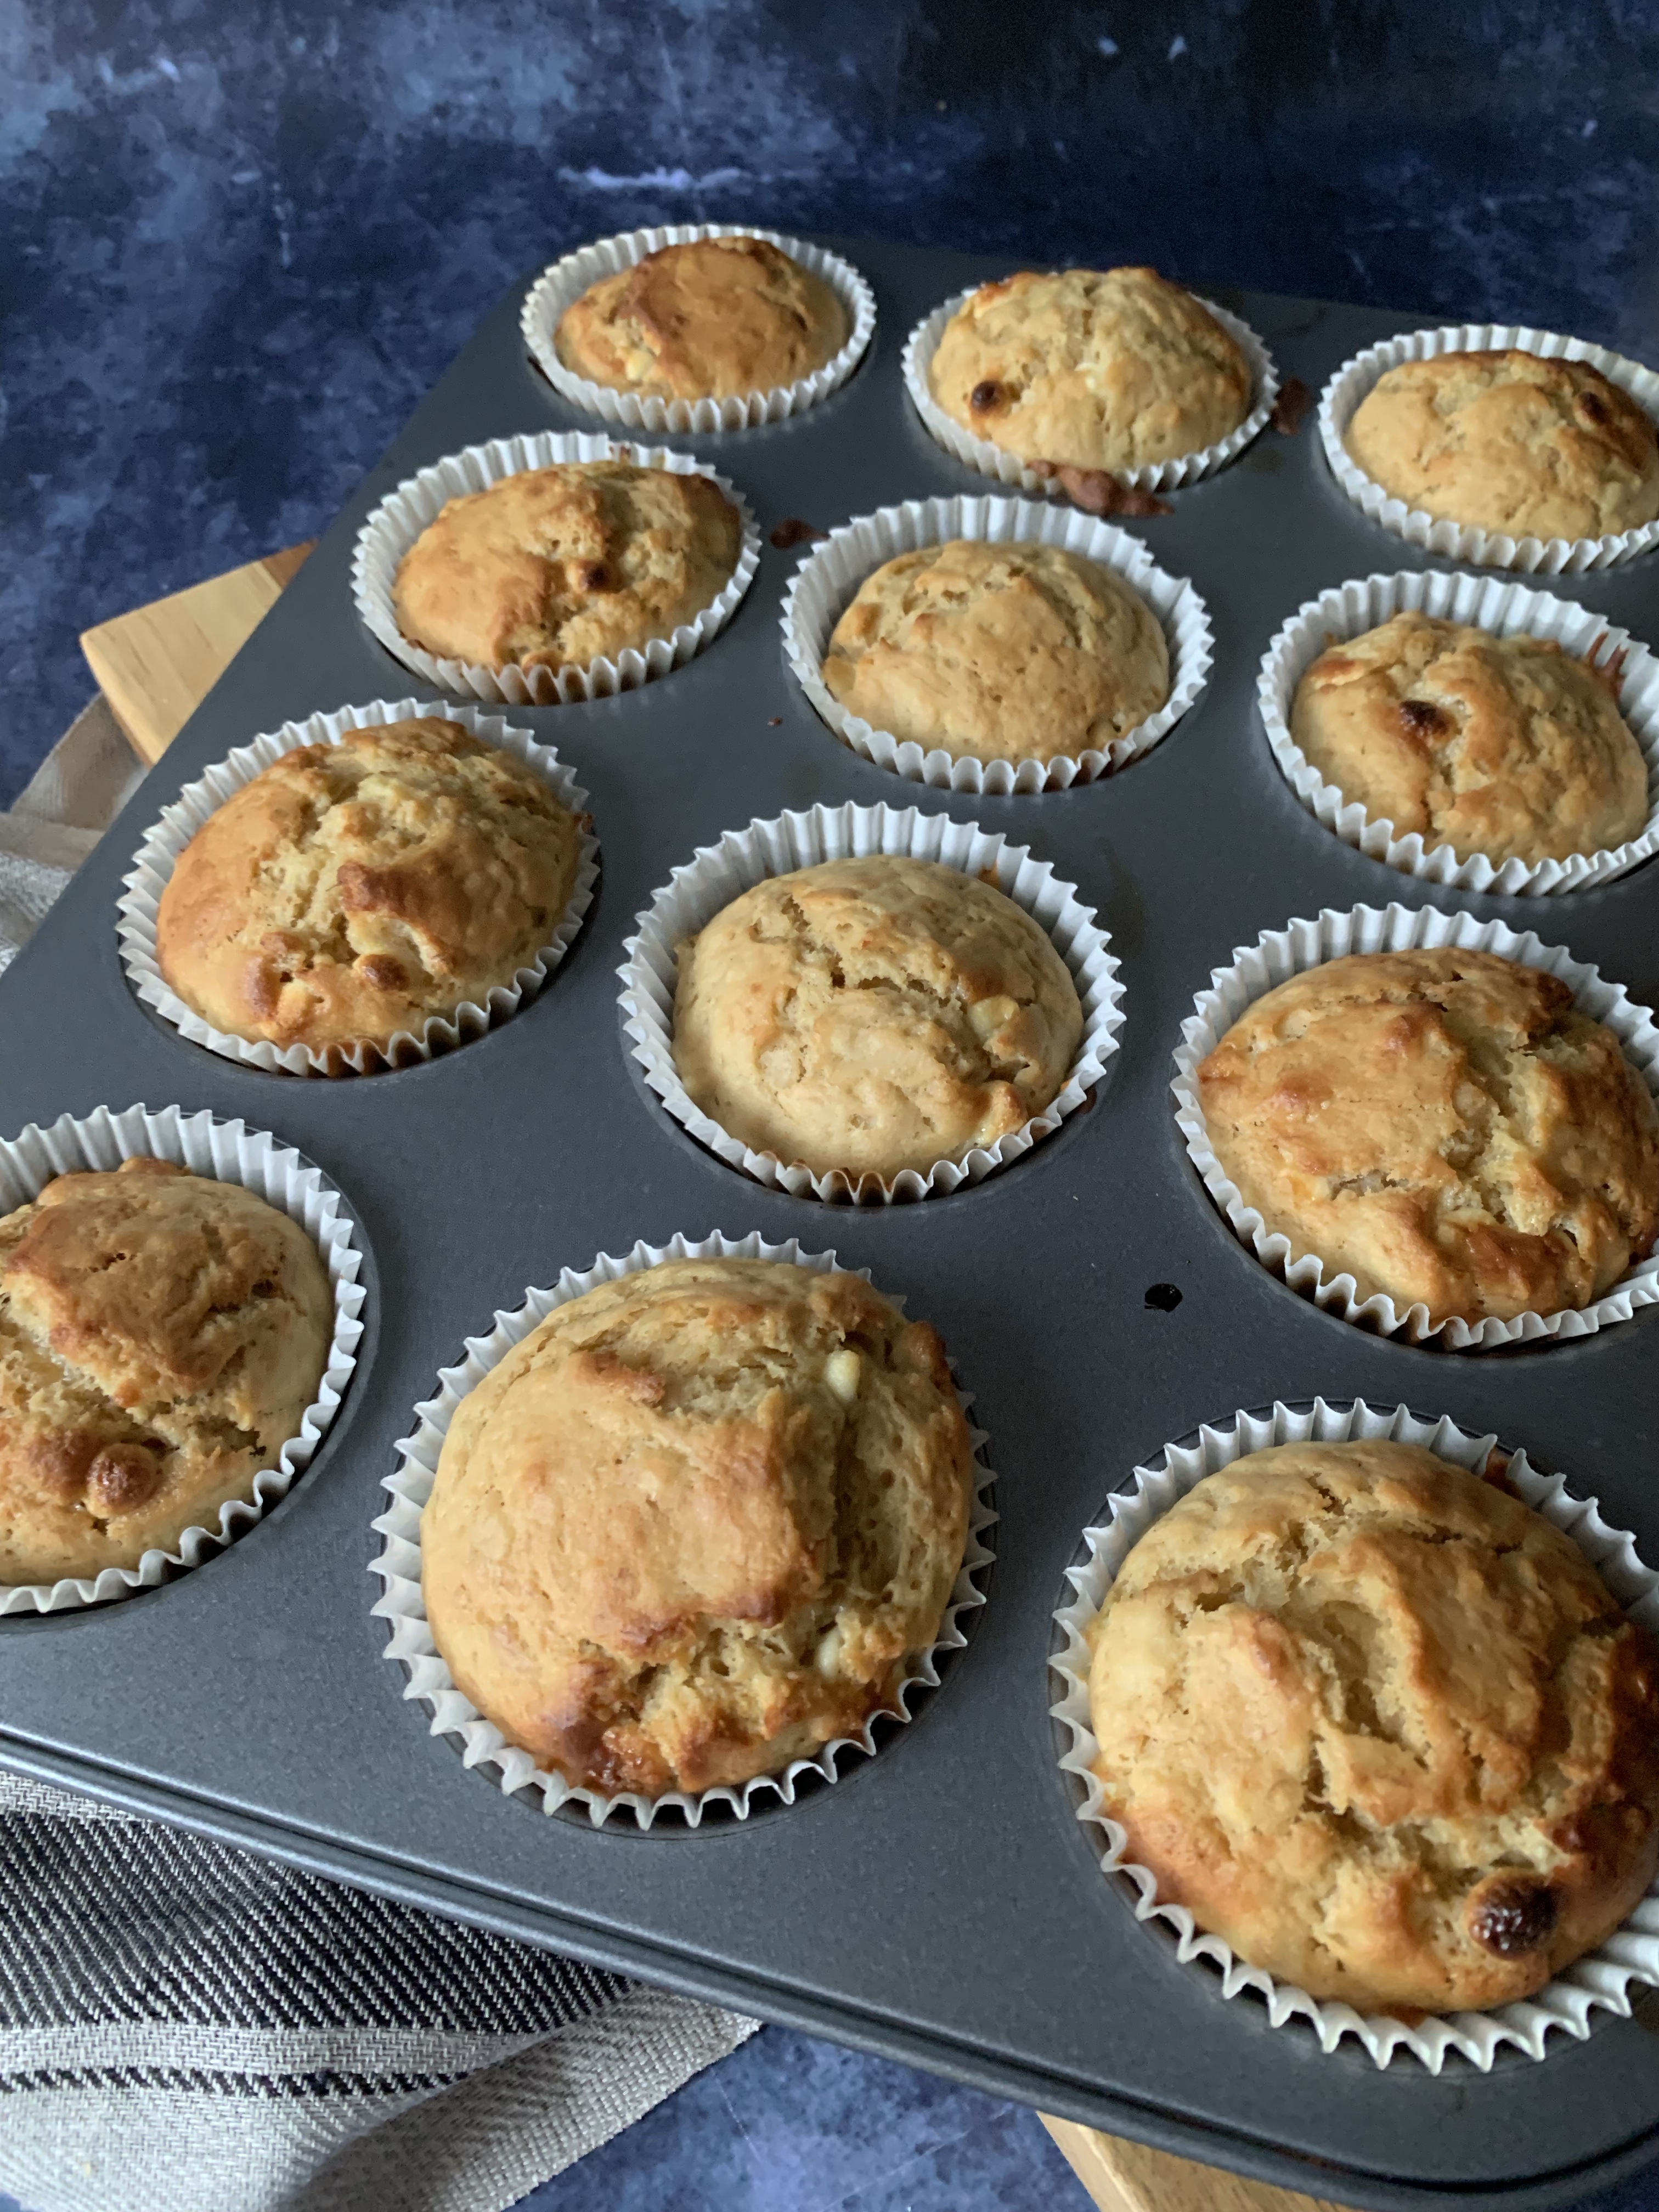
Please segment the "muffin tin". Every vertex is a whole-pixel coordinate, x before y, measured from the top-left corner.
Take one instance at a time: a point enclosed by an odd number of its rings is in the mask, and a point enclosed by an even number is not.
[[[1462,1354],[1379,1340],[1301,1299],[1236,1239],[1188,1164],[1168,1088],[1182,1024],[1217,965],[1291,918],[1401,897],[1536,928],[1538,902],[1407,884],[1315,821],[1274,766],[1253,703],[1260,655],[1287,616],[1329,586],[1426,559],[1366,520],[1332,481],[1311,422],[1291,439],[1272,431],[1134,532],[1211,609],[1216,656],[1205,690],[1164,743],[1119,773],[1075,790],[1005,797],[918,789],[837,744],[787,671],[777,616],[798,554],[771,549],[727,629],[693,660],[637,690],[507,716],[554,744],[590,795],[603,873],[574,944],[538,996],[493,1032],[408,1070],[334,1082],[262,1073],[191,1046],[136,999],[117,957],[114,902],[143,834],[185,782],[283,720],[408,692],[407,678],[354,612],[350,558],[362,518],[416,469],[482,440],[594,427],[558,401],[522,350],[520,286],[490,313],[0,984],[0,1133],[136,1100],[241,1118],[299,1147],[338,1185],[363,1245],[367,1331],[339,1417],[305,1478],[226,1552],[173,1583],[99,1610],[0,1620],[0,1762],[401,1899],[940,2071],[1066,2116],[1353,2206],[1565,2207],[1659,2157],[1658,2006],[1481,2073],[1455,2058],[1437,2078],[1270,2027],[1254,1999],[1229,2002],[1103,1884],[1058,1763],[1048,1659],[1080,1533],[1164,1440],[1276,1401],[1401,1404],[1522,1446],[1658,1556],[1659,1325],[1650,1310],[1583,1341]],[[719,1231],[834,1250],[942,1329],[998,1474],[988,1601],[881,1754],[748,1820],[596,1830],[469,1771],[387,1662],[369,1568],[396,1443],[465,1337],[595,1255]],[[1092,1104],[996,1176],[921,1205],[840,1209],[763,1187],[700,1148],[647,1088],[624,1036],[616,970],[635,916],[696,848],[786,810],[847,801],[918,805],[1028,844],[1097,908],[1123,968],[1125,1026]],[[942,298],[1017,264],[860,243],[843,248],[874,285],[879,319],[869,355],[848,384],[797,420],[676,441],[736,483],[767,529],[790,517],[825,528],[897,501],[979,489],[915,419],[899,374],[907,333]],[[1659,988],[1659,875],[1651,866],[1550,902],[1547,936],[1650,1006]],[[1317,388],[1346,358],[1414,319],[1279,298],[1223,295],[1262,337],[1282,371]],[[1651,562],[1575,578],[1574,595],[1645,641],[1653,630]]]

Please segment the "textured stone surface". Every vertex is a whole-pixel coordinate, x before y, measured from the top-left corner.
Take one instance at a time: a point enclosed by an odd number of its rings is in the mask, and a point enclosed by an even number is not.
[[[1646,0],[1565,9],[1540,0],[1469,12],[1428,0],[1203,0],[1053,7],[1012,21],[999,0],[854,0],[813,11],[779,0],[410,0],[354,8],[292,0],[277,11],[209,8],[190,0],[10,0],[0,16],[0,219],[8,243],[3,331],[9,559],[0,587],[8,714],[0,737],[0,801],[9,798],[89,689],[74,638],[84,624],[317,531],[509,280],[584,238],[653,220],[744,219],[1058,260],[1151,259],[1182,279],[1349,298],[1442,314],[1530,318],[1659,354],[1658,145],[1648,112],[1659,24]]]

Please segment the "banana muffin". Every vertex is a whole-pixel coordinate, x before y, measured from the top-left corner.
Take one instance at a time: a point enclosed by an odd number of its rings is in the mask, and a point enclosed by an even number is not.
[[[1390,820],[1398,836],[1419,832],[1428,844],[1531,863],[1618,847],[1638,835],[1648,817],[1648,769],[1637,740],[1618,709],[1619,671],[1572,657],[1553,641],[1522,635],[1505,636],[1415,612],[1405,612],[1350,641],[1332,644],[1301,678],[1289,720],[1291,734],[1311,765],[1372,817]]]
[[[1160,1899],[1181,1904],[1248,1962],[1323,1998],[1407,2019],[1518,2002],[1605,1940],[1638,1903],[1659,1859],[1659,1644],[1622,1610],[1573,1540],[1511,1493],[1413,1445],[1361,1442],[1270,1447],[1206,1478],[1152,1527],[1130,1552],[1091,1630],[1091,1705],[1105,1809],[1127,1832],[1127,1856],[1156,1875]]]
[[[1435,518],[1513,537],[1574,539],[1623,532],[1659,517],[1659,435],[1651,420],[1630,396],[1588,362],[1510,350],[1449,353],[1401,364],[1385,372],[1354,412],[1344,440],[1352,460],[1389,495]]]
[[[1659,1225],[1659,1109],[1612,1030],[1576,1010],[1569,987],[1553,975],[1482,951],[1441,948],[1346,956],[1293,976],[1253,1003],[1197,1071],[1210,1143],[1224,1170],[1272,1232],[1288,1237],[1294,1258],[1316,1255],[1328,1275],[1352,1274],[1358,1300],[1385,1292],[1401,1309],[1422,1303],[1435,1322],[1551,1313],[1589,1305],[1652,1250]]]
[[[503,477],[483,490],[452,499],[416,540],[398,570],[392,600],[399,630],[410,643],[441,658],[491,668],[580,665],[669,635],[710,605],[730,580],[742,551],[740,513],[708,478],[611,459],[556,465]]]
[[[222,1504],[252,1498],[255,1474],[272,1468],[317,1395],[332,1333],[333,1297],[319,1254],[304,1228],[251,1191],[149,1158],[131,1158],[116,1171],[63,1174],[0,1224],[0,1585],[44,1583],[137,1565],[148,1549],[173,1550],[186,1528],[216,1525]]]
[[[837,860],[761,882],[725,908],[679,950],[672,1046],[679,1079],[695,1103],[743,1144],[819,1173],[890,1179],[907,1168],[921,1173],[1014,1133],[1050,1103],[1066,1079],[1083,1031],[1082,1006],[1065,963],[1040,925],[993,884],[939,863],[894,855]]]
[[[955,540],[897,556],[867,577],[835,628],[821,671],[825,685],[840,706],[897,738],[963,758],[1049,761],[1108,747],[1164,705],[1170,692],[1169,653],[1162,625],[1140,594],[1103,565],[1054,546]]]
[[[1199,301],[1148,267],[1099,270],[1073,269],[1053,274],[1022,273],[979,288],[947,323],[927,371],[931,396],[952,421],[1023,460],[1115,471],[1153,465],[1207,447],[1235,430],[1250,411],[1253,379],[1249,362],[1234,338]]]
[[[828,364],[845,343],[851,332],[846,309],[829,284],[769,241],[756,237],[723,236],[666,246],[591,286],[562,315],[553,341],[562,366],[601,386],[664,399],[741,397],[791,385]]]
[[[289,751],[217,809],[180,854],[158,908],[157,960],[167,983],[198,1014],[225,1034],[324,1054],[364,1042],[383,1050],[400,1031],[419,1036],[426,1021],[509,984],[549,942],[571,896],[580,859],[581,823],[527,764],[446,720],[422,718],[350,731],[339,741]]]
[[[720,1259],[673,1261],[605,1284],[556,1309],[466,1396],[453,1419],[422,1526],[424,1601],[435,1644],[465,1696],[540,1765],[600,1793],[696,1791],[769,1773],[860,1729],[895,1694],[908,1658],[934,1643],[965,1550],[972,1483],[970,1441],[938,1335],[926,1322],[908,1322],[859,1276],[817,1274],[785,1262]]]

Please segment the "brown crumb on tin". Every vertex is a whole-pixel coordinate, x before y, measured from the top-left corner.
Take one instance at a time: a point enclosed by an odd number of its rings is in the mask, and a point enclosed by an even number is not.
[[[1127,485],[1109,471],[1034,459],[1026,465],[1033,473],[1045,479],[1057,480],[1073,504],[1095,515],[1155,516],[1171,513],[1171,506],[1142,487]]]
[[[769,532],[769,541],[775,549],[789,550],[800,544],[826,539],[830,533],[797,517],[788,517],[779,522]]]
[[[1291,377],[1287,379],[1278,392],[1270,417],[1272,427],[1282,434],[1293,435],[1301,427],[1314,404],[1314,392],[1302,379]]]

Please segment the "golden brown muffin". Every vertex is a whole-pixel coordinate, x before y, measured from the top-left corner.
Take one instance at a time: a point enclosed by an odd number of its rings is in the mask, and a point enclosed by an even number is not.
[[[1659,517],[1659,433],[1638,403],[1589,363],[1512,350],[1445,354],[1387,370],[1355,411],[1344,440],[1353,461],[1389,494],[1432,516],[1518,538],[1576,539],[1624,532]]]
[[[1198,1083],[1212,1148],[1244,1199],[1300,1257],[1316,1254],[1329,1275],[1352,1273],[1360,1301],[1383,1291],[1401,1309],[1420,1301],[1437,1322],[1582,1308],[1603,1294],[1652,1249],[1659,1229],[1659,1109],[1611,1030],[1575,1010],[1570,988],[1552,975],[1484,952],[1442,948],[1346,956],[1294,976],[1251,1005],[1200,1066]]]
[[[822,1172],[891,1178],[907,1168],[921,1172],[1012,1133],[1048,1106],[1065,1083],[1083,1031],[1082,1007],[1066,966],[1042,927],[994,886],[942,864],[900,856],[838,860],[762,882],[732,902],[679,949],[672,1044],[678,1076],[694,1103],[745,1145]]]
[[[571,896],[580,858],[581,824],[528,765],[444,720],[423,718],[349,732],[340,743],[300,748],[283,756],[216,811],[180,854],[157,911],[157,959],[165,980],[194,1012],[225,1034],[322,1051],[363,1042],[383,1048],[401,1030],[420,1036],[426,1020],[508,985],[549,942]]]
[[[1043,544],[1010,545],[956,539],[896,556],[867,577],[835,628],[822,671],[825,685],[840,705],[896,738],[961,757],[1048,761],[1108,746],[1164,705],[1170,692],[1169,654],[1162,625],[1140,595],[1110,570],[1083,556]]]
[[[1618,708],[1618,672],[1568,655],[1553,641],[1521,635],[1506,636],[1407,611],[1353,640],[1333,644],[1304,675],[1291,708],[1290,731],[1311,765],[1373,817],[1390,820],[1398,836],[1417,831],[1428,844],[1531,863],[1618,847],[1639,834],[1648,817],[1648,766]]]
[[[1149,268],[1125,267],[1103,272],[1077,268],[1050,275],[1025,272],[981,287],[947,323],[928,369],[929,389],[939,407],[963,428],[1030,463],[1040,460],[1086,469],[1132,470],[1203,449],[1236,429],[1250,410],[1251,366],[1236,341],[1202,303]]]
[[[1201,1481],[1133,1547],[1091,1631],[1091,1707],[1106,1811],[1127,1831],[1127,1856],[1157,1875],[1160,1899],[1181,1904],[1249,1962],[1320,1997],[1413,2018],[1520,2001],[1607,1937],[1641,1899],[1659,1859],[1659,1644],[1620,1607],[1571,1539],[1506,1492],[1414,1446],[1382,1442],[1280,1446],[1255,1453]]]
[[[562,314],[555,334],[555,348],[562,366],[599,385],[665,399],[741,397],[790,385],[823,367],[838,353],[850,334],[846,308],[826,282],[761,238],[732,236],[669,246],[594,283]]]
[[[972,1479],[969,1438],[936,1332],[904,1318],[860,1279],[762,1261],[695,1259],[635,1273],[556,1309],[465,1398],[453,1419],[422,1527],[424,1595],[433,1636],[460,1690],[514,1742],[573,1783],[608,1793],[700,1790],[777,1771],[862,1724],[894,1694],[909,1656],[933,1645],[965,1550]]]
[[[741,515],[709,479],[617,460],[558,464],[502,477],[484,490],[452,499],[418,538],[399,566],[393,596],[396,619],[405,639],[436,656],[491,668],[581,665],[671,635],[714,602],[736,570],[742,544]]]
[[[64,1174],[46,1186],[37,1199],[0,1220],[0,1585],[41,1583],[137,1565],[147,1549],[173,1550],[189,1526],[216,1527],[220,1506],[231,1499],[252,1500],[255,1474],[273,1467],[316,1396],[332,1333],[333,1297],[320,1256],[305,1229],[253,1193],[150,1158],[131,1158],[117,1171]]]

